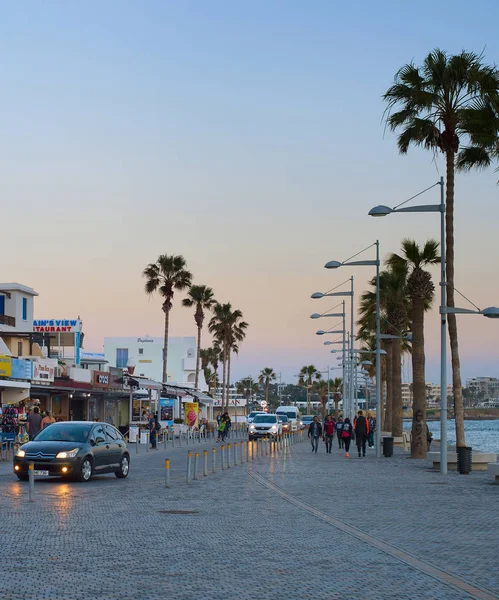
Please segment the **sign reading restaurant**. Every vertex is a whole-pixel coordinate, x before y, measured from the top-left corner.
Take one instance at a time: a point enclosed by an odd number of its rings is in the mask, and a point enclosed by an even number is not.
[[[65,333],[74,333],[81,332],[81,321],[78,319],[53,319],[43,320],[33,320],[33,332],[46,332],[50,333],[54,332]]]

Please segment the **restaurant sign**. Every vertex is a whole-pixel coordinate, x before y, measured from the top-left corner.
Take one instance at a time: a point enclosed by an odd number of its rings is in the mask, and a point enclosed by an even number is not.
[[[43,333],[74,333],[81,332],[81,320],[77,319],[42,319],[33,321],[33,331]]]
[[[54,382],[55,372],[55,365],[52,361],[46,360],[39,360],[34,362],[33,363],[33,375],[32,379],[35,384],[35,382],[44,383],[49,383]]]
[[[110,387],[110,373],[101,371],[93,371],[93,385],[98,388],[107,389]]]

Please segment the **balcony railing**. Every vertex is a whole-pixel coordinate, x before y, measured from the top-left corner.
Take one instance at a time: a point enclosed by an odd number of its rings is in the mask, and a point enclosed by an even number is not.
[[[1,324],[9,326],[14,327],[16,326],[16,322],[15,318],[4,314],[0,314],[0,324]]]

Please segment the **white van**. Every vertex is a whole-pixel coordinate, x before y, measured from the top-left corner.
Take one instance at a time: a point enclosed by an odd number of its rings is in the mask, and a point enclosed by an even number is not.
[[[294,406],[278,406],[275,412],[278,416],[281,414],[287,416],[291,423],[291,431],[297,431],[300,427],[300,414],[298,408]]]

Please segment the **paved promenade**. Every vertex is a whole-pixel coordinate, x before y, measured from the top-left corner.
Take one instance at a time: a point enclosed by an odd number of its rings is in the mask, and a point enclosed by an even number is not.
[[[113,476],[99,476],[86,484],[37,479],[34,503],[28,503],[28,485],[17,481],[8,463],[0,463],[0,505],[3,574],[0,595],[1,600],[86,600],[93,597],[102,600],[208,599],[365,600],[398,599],[457,600],[475,598],[490,600],[499,597],[498,543],[499,537],[499,487],[490,484],[486,472],[462,476],[450,472],[446,478],[428,470],[429,463],[407,459],[401,451],[389,459],[376,459],[371,449],[366,459],[346,458],[336,448],[327,456],[322,443],[318,454],[312,454],[307,441],[275,456],[261,457],[185,484],[185,447],[131,454],[131,474],[127,480],[118,480]],[[172,461],[172,486],[165,490],[163,462],[167,455]],[[177,514],[163,511],[188,511],[192,514]],[[197,451],[214,446],[195,445]]]

